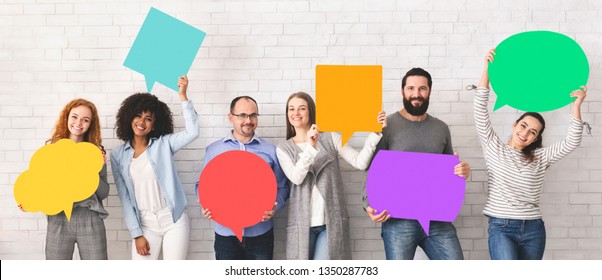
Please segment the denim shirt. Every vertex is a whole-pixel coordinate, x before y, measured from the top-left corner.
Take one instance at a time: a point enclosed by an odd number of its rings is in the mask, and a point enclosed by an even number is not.
[[[228,136],[209,145],[206,149],[203,166],[203,170],[209,161],[220,154],[228,151],[237,150],[247,151],[257,155],[267,162],[274,173],[277,182],[276,211],[283,209],[288,198],[290,190],[287,184],[287,180],[279,164],[276,154],[276,146],[261,138],[255,134],[251,140],[246,143],[241,143],[233,136],[231,131]],[[253,237],[261,235],[273,228],[273,218],[265,222],[260,222],[254,226],[243,228],[243,236],[248,237]],[[216,223],[215,232],[222,236],[233,236],[235,235],[231,229],[225,226]],[[195,190],[198,198],[198,181]]]
[[[157,138],[151,138],[146,149],[147,156],[157,179],[160,190],[166,201],[168,206],[172,213],[174,223],[180,218],[187,206],[187,198],[180,180],[173,160],[173,156],[176,152],[192,142],[199,136],[199,123],[198,116],[191,101],[186,101],[182,103],[182,111],[185,121],[185,130],[175,133],[164,135]],[[117,188],[122,207],[125,222],[132,238],[135,238],[143,235],[140,218],[140,213],[135,199],[133,182],[130,173],[130,165],[134,155],[134,151],[129,142],[127,142],[111,150],[111,165],[115,183]]]

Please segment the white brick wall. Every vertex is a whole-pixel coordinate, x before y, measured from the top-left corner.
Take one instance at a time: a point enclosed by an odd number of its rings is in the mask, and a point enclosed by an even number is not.
[[[583,107],[585,120],[592,125],[593,135],[586,135],[580,148],[548,171],[542,203],[548,234],[546,259],[602,259],[602,148],[600,138],[602,134],[602,6],[598,0],[453,0],[445,0],[249,1],[172,0],[168,1],[64,0],[27,1],[0,0],[0,259],[42,259],[46,224],[45,215],[19,212],[13,198],[13,185],[19,174],[27,168],[30,157],[48,138],[60,108],[73,97],[85,97],[96,103],[101,114],[104,143],[109,149],[119,144],[113,133],[114,115],[121,101],[131,93],[146,90],[143,76],[121,66],[150,5],[208,32],[190,72],[190,96],[201,116],[201,137],[176,156],[177,166],[190,199],[191,235],[189,259],[212,259],[212,223],[200,218],[199,208],[194,201],[193,186],[199,173],[205,145],[223,136],[229,127],[225,115],[231,99],[238,95],[251,95],[259,101],[262,116],[258,132],[275,143],[282,141],[285,133],[281,109],[289,94],[300,90],[315,93],[314,68],[316,64],[383,64],[383,107],[390,113],[401,107],[400,79],[411,66],[424,67],[434,75],[433,100],[429,112],[447,122],[451,127],[454,143],[462,158],[473,166],[473,174],[467,183],[465,203],[455,223],[467,259],[488,259],[486,219],[481,213],[485,199],[486,177],[481,149],[477,144],[472,117],[472,93],[463,90],[466,85],[478,82],[484,52],[510,35],[529,30],[546,29],[561,32],[577,40],[588,56],[590,67],[589,95]],[[370,222],[360,208],[360,189],[366,175],[343,164],[343,174],[350,212],[353,257],[360,259],[384,259],[379,226]],[[106,221],[110,259],[129,259],[131,242],[124,225],[115,187],[111,184],[111,195],[105,203],[111,215]],[[562,138],[567,127],[567,108],[544,114],[548,121],[547,144]],[[504,108],[492,115],[495,130],[506,138],[512,122],[518,115],[515,109]],[[174,109],[178,129],[184,127],[174,93],[157,83],[154,92]],[[284,258],[286,214],[276,216],[276,258]],[[364,136],[355,136],[351,141],[360,147]]]

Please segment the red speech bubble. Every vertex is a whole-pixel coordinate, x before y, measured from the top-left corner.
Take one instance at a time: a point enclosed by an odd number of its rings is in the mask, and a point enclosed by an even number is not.
[[[275,176],[269,165],[261,157],[249,152],[236,150],[223,153],[217,156],[207,163],[199,178],[199,201],[205,209],[210,209],[212,218],[218,223],[230,228],[242,243],[243,228],[255,225],[260,222],[267,211],[273,208],[276,200],[277,184]]]

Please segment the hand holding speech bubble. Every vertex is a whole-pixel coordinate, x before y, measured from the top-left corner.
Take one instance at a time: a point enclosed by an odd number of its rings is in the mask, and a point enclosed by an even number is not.
[[[343,147],[355,131],[376,132],[382,132],[382,125],[377,122],[376,118],[382,107],[382,66],[378,65],[361,66],[325,65],[316,65],[316,121],[322,131],[332,131],[341,132]]]
[[[366,190],[370,206],[380,212],[387,210],[391,217],[418,220],[428,236],[429,234],[430,221],[437,221],[450,222],[454,221],[462,206],[465,189],[465,180],[454,174],[454,166],[460,163],[459,159],[453,155],[406,152],[381,150],[375,157],[368,172],[366,184]]]
[[[48,215],[55,215],[63,211],[69,221],[70,219],[74,202],[82,201],[95,193],[99,183],[99,174],[104,164],[101,150],[93,144],[86,142],[76,143],[69,139],[62,139],[55,143],[47,145],[37,150],[32,157],[29,168],[18,177],[14,186],[14,194],[16,202],[26,211],[33,212],[41,211]]]
[[[210,209],[213,221],[230,228],[242,243],[243,228],[255,225],[261,221],[266,212],[273,208],[276,202],[277,184],[275,176],[270,166],[261,157],[249,152],[236,150],[223,153],[217,156],[207,163],[200,176],[198,185],[199,201],[203,208]]]
[[[147,86],[147,91],[150,93],[155,82],[158,82],[177,92],[179,90],[177,84],[178,78],[183,75],[187,74],[202,43],[205,37],[206,33],[160,11],[154,8],[151,8],[142,26],[124,63],[125,66],[144,75]]]
[[[496,48],[494,62],[490,64],[488,69],[491,85],[497,96],[494,111],[505,105],[524,111],[541,112],[557,109],[571,103],[575,99],[570,97],[570,93],[587,83],[589,72],[589,65],[585,53],[575,41],[565,35],[548,31],[532,31],[516,34],[502,41]]]

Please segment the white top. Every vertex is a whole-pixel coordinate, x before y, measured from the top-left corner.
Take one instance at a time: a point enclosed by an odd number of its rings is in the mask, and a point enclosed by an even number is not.
[[[296,185],[301,185],[305,178],[310,167],[313,163],[316,156],[320,151],[315,149],[309,142],[306,142],[297,144],[302,151],[299,155],[299,160],[294,164],[290,157],[281,149],[277,147],[277,155],[282,169],[289,180]],[[369,166],[373,154],[379,141],[382,136],[375,133],[370,133],[362,150],[358,152],[355,149],[348,145],[341,147],[342,143],[342,139],[340,133],[331,133],[333,142],[339,155],[347,162],[357,169],[364,170]],[[325,201],[315,184],[312,189],[310,216],[311,214],[311,219],[310,226],[319,226],[325,224]]]
[[[134,192],[138,210],[145,211],[155,212],[167,207],[167,204],[164,197],[161,192],[154,172],[147,156],[146,151],[145,151],[136,158],[133,158],[130,167],[130,172],[133,183]]]

